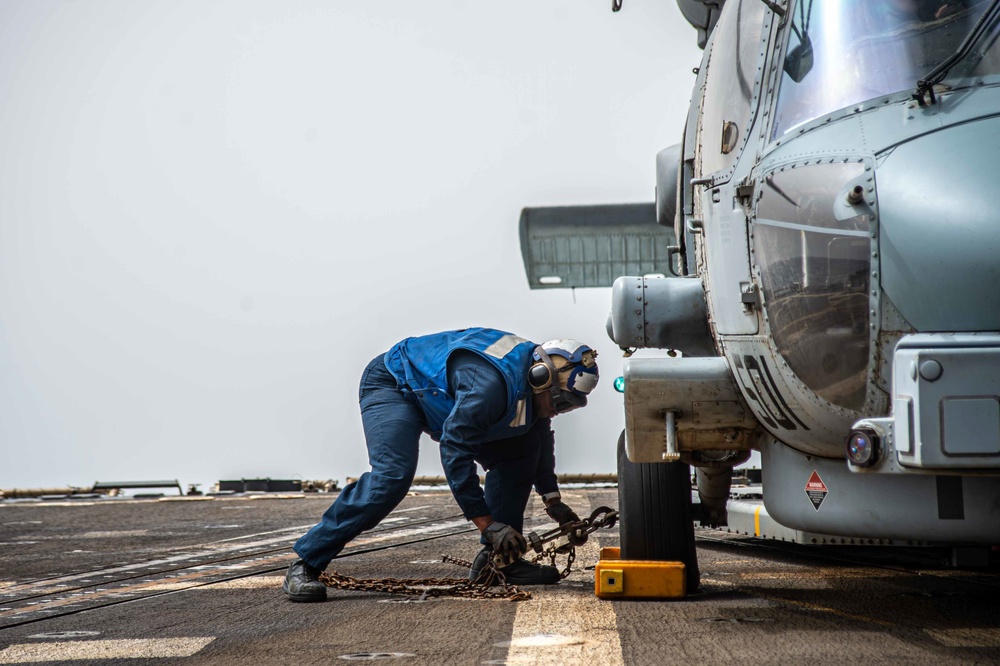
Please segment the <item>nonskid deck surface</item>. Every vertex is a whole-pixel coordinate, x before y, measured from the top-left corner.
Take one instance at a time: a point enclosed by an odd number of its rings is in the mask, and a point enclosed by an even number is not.
[[[618,545],[617,530],[601,530],[578,552],[573,572],[558,585],[531,588],[532,600],[518,602],[448,598],[422,600],[376,592],[331,590],[327,603],[298,604],[287,601],[279,589],[296,539],[317,520],[333,497],[329,495],[256,495],[197,500],[70,500],[59,502],[0,502],[0,663],[264,663],[315,664],[354,660],[396,660],[411,664],[489,664],[834,663],[1000,663],[1000,568],[957,570],[939,564],[947,555],[936,550],[869,548],[809,548],[698,530],[702,588],[684,601],[600,601],[593,594],[593,568],[600,547]],[[359,538],[329,568],[361,578],[434,578],[466,576],[465,569],[441,561],[442,554],[470,560],[479,548],[477,536],[445,490],[414,493],[378,527]],[[567,489],[563,496],[581,514],[599,506],[618,504],[614,488]],[[540,505],[532,501],[526,530],[552,528]]]

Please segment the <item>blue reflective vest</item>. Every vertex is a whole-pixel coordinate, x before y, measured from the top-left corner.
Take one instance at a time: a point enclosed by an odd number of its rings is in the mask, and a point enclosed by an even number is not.
[[[527,373],[536,344],[507,332],[482,328],[472,328],[404,339],[392,347],[384,356],[385,365],[395,378],[402,390],[412,392],[423,411],[429,434],[437,441],[442,433],[443,425],[455,406],[455,401],[448,387],[447,362],[453,352],[460,349],[475,352],[498,369],[505,380],[507,388],[507,410],[504,417],[487,432],[488,441],[521,435],[527,432],[531,425],[527,418],[532,392],[527,380]]]

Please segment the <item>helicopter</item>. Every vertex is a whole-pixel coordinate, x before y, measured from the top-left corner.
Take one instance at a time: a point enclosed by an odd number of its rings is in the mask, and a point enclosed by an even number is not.
[[[802,535],[831,535],[843,542],[937,545],[983,550],[1000,541],[1000,232],[992,183],[1000,166],[1000,0],[676,0],[704,50],[680,143],[657,153],[655,203],[523,209],[520,221],[522,255],[531,288],[612,287],[608,334],[628,357],[637,349],[666,351],[625,360],[621,379],[626,423],[617,447],[622,558],[683,561],[689,593],[699,586],[691,482],[694,467],[701,524],[725,525],[734,468],[759,451],[764,503],[754,516]]]

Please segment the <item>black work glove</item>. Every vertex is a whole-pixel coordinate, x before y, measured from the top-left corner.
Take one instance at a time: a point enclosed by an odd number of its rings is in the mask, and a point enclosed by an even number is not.
[[[569,523],[581,521],[579,517],[570,507],[560,500],[557,500],[546,506],[546,512],[548,516],[558,523],[561,527]]]
[[[525,539],[519,532],[509,525],[495,521],[483,530],[483,535],[492,547],[493,551],[501,557],[505,563],[509,564],[517,560],[527,549],[527,543]]]

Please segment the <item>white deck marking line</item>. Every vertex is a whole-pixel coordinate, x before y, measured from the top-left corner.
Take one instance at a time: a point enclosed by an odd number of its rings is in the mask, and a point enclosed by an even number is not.
[[[401,509],[395,509],[390,515],[398,513],[403,513],[432,508],[430,505],[423,505],[425,506],[409,507]]]
[[[214,591],[222,589],[241,590],[270,589],[275,590],[280,588],[284,580],[284,575],[263,576],[259,575],[214,583],[205,584],[193,589]],[[192,587],[190,583],[175,583],[166,581],[149,587],[144,591],[174,591],[185,590]]]
[[[199,569],[177,574],[172,574],[165,578],[127,581],[123,584],[112,587],[100,588],[66,596],[53,596],[29,602],[24,606],[0,610],[0,618],[9,617],[19,618],[31,614],[57,612],[58,609],[71,609],[82,604],[101,602],[106,599],[116,599],[134,601],[144,600],[141,595],[151,592],[184,591],[208,587],[205,579],[227,572],[216,569]],[[253,560],[251,564],[261,566],[276,564],[288,561],[288,556],[283,554]],[[170,585],[167,590],[161,589],[164,584]]]
[[[90,579],[113,574],[130,572],[139,573],[140,569],[152,568],[206,557],[215,556],[263,545],[269,545],[288,541],[289,537],[280,537],[218,549],[202,546],[205,550],[190,552],[140,563],[124,565],[93,571],[63,576],[49,580],[37,582],[20,584],[3,590],[4,595],[8,595],[26,590],[33,590],[57,592],[60,584],[70,581]]]
[[[286,543],[292,538],[288,536],[282,536],[245,543],[235,544],[221,548],[213,547],[216,542],[191,547],[204,549],[141,563],[125,565],[94,571],[63,576],[49,580],[32,583],[16,584],[3,588],[2,593],[7,596],[27,590],[59,591],[59,585],[70,581],[79,580],[117,573],[134,572],[141,569],[182,562],[203,557],[215,556],[263,546]],[[404,530],[397,530],[369,537],[362,536],[350,543],[353,545],[364,545],[441,530],[452,529],[458,526],[470,524],[464,519],[433,524]]]
[[[225,543],[274,534],[279,534],[287,532],[301,532],[303,533],[314,526],[314,523],[310,524],[284,528],[258,533],[245,535],[223,539],[213,542],[214,543]]]
[[[593,573],[578,569],[557,586],[535,586],[528,588],[533,596],[531,600],[518,602],[506,663],[562,666],[568,664],[583,664],[598,666],[619,666],[624,664],[613,604],[597,598],[593,591]],[[596,531],[585,545],[576,549],[576,566],[581,568],[597,561],[601,550]],[[565,582],[585,583],[583,587],[568,587]]]
[[[173,572],[163,579],[154,578],[126,581],[122,585],[115,581],[108,581],[109,587],[85,591],[82,595],[72,594],[68,598],[60,588],[53,588],[47,593],[64,595],[30,602],[25,606],[0,610],[0,618],[42,612],[49,612],[56,608],[68,606],[105,597],[119,597],[161,590],[158,586],[169,585],[171,589],[201,588],[206,586],[201,582],[204,578],[230,570],[245,568],[249,566],[260,566],[289,561],[289,554],[283,553],[264,557],[250,553],[246,562],[239,564],[222,565],[214,564],[190,567],[184,572]],[[386,533],[366,538],[359,538],[351,543],[356,546],[364,546],[381,542],[450,530],[458,526],[467,526],[468,522],[463,519]],[[160,574],[149,574],[156,577]]]
[[[362,535],[350,542],[350,546],[362,546],[394,539],[400,537],[407,537],[421,535],[431,532],[466,527],[470,529],[474,529],[470,522],[463,518],[462,519],[439,523],[431,525],[397,530],[390,533],[386,533],[378,534],[367,537]]]
[[[214,640],[214,637],[188,637],[183,638],[64,641],[17,644],[11,645],[0,651],[0,664],[32,663],[74,660],[142,659],[189,657],[197,653]]]

